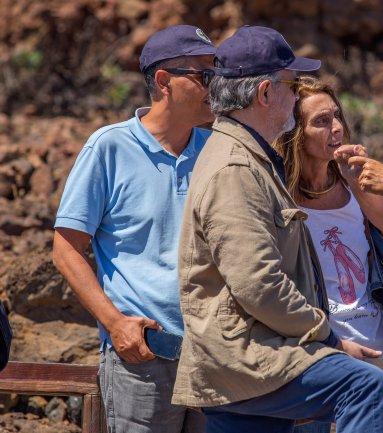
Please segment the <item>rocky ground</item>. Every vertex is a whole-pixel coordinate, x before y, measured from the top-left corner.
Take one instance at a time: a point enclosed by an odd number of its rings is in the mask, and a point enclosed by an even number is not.
[[[0,295],[10,313],[10,319],[14,333],[11,355],[12,360],[39,362],[61,362],[98,364],[98,333],[94,321],[78,303],[69,287],[53,266],[50,256],[54,216],[67,173],[75,156],[90,132],[102,124],[102,119],[86,122],[66,117],[51,119],[18,115],[8,117],[1,116],[2,127],[0,133]],[[0,398],[0,432],[73,433],[79,432],[81,400],[75,398],[27,397],[8,395]]]
[[[21,413],[9,413],[0,417],[0,433],[31,433],[32,431],[36,433],[81,433],[81,428],[75,424],[68,421],[51,421],[47,418],[42,418],[37,415],[34,415],[29,413],[25,414]]]
[[[67,284],[56,271],[50,259],[50,252],[52,240],[52,228],[58,201],[69,169],[86,136],[94,129],[101,125],[102,121],[84,122],[72,118],[34,119],[18,115],[9,118],[3,117],[3,129],[0,134],[0,292],[11,314],[10,316],[15,333],[11,357],[18,360],[66,362],[97,363],[97,333],[92,318],[81,308]]]
[[[342,97],[353,131],[353,141],[366,144],[374,156],[383,159],[383,50],[383,3],[379,0],[202,0],[198,2],[190,0],[50,0],[0,0],[0,295],[9,311],[15,336],[11,356],[14,360],[88,363],[97,364],[97,331],[93,320],[79,305],[65,281],[55,271],[50,258],[54,217],[67,175],[76,155],[91,132],[105,124],[128,118],[137,106],[148,103],[142,78],[137,72],[139,51],[152,32],[171,24],[186,23],[200,26],[217,42],[230,35],[237,26],[246,23],[273,26],[282,32],[300,54],[319,57],[324,61],[321,76],[335,85]],[[5,396],[0,405],[0,432],[77,432],[78,406],[72,400],[29,397]]]

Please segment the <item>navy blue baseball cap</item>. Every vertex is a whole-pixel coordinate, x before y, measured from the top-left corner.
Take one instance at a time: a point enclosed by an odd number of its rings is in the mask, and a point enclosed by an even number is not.
[[[258,26],[251,26],[247,25],[238,29],[235,34],[221,43],[217,49],[215,60],[215,75],[227,77],[237,77],[266,74],[285,69],[295,71],[309,72],[319,69],[321,65],[321,61],[308,58],[295,56],[292,49],[281,34],[275,30],[270,28]]]
[[[206,34],[200,28],[189,25],[174,25],[157,32],[151,36],[144,46],[140,58],[140,69],[143,73],[149,67],[157,62],[182,56],[216,55],[216,48]]]

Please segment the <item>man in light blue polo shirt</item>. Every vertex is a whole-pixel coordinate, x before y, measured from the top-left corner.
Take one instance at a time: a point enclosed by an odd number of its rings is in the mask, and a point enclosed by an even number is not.
[[[215,48],[205,34],[194,26],[180,25],[170,27],[153,35],[142,50],[140,66],[146,80],[152,100],[151,108],[139,108],[132,119],[102,128],[91,136],[80,153],[68,178],[56,219],[53,258],[55,265],[66,278],[81,302],[98,320],[101,340],[100,382],[109,428],[112,433],[157,433],[204,432],[203,421],[201,414],[170,405],[177,363],[154,356],[144,341],[144,328],[162,329],[182,336],[183,325],[179,304],[177,264],[179,232],[185,198],[194,164],[210,132],[196,126],[213,120],[208,101],[208,85],[213,74],[212,65]],[[93,272],[84,254],[91,241],[97,265],[97,277]]]

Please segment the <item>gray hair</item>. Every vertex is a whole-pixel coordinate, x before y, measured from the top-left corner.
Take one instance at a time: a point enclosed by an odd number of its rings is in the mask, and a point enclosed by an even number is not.
[[[214,77],[210,85],[210,98],[211,110],[216,116],[228,114],[233,111],[248,108],[252,102],[259,85],[262,81],[269,80],[274,83],[277,77],[275,73],[265,74],[265,75],[236,78],[230,78],[219,76]]]

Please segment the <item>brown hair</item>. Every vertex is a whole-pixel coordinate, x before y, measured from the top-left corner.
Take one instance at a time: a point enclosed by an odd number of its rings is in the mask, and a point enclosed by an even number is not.
[[[304,127],[305,127],[302,109],[302,101],[307,97],[315,94],[324,93],[329,95],[335,103],[339,109],[340,119],[344,129],[344,139],[350,140],[350,130],[348,126],[339,100],[335,93],[334,89],[329,85],[312,76],[303,76],[299,78],[299,99],[295,106],[294,112],[296,124],[293,130],[285,133],[274,142],[273,146],[279,154],[283,157],[286,175],[287,187],[291,195],[298,203],[303,197],[299,189],[302,173],[302,149],[304,141]],[[338,167],[335,161],[330,161],[328,169],[332,170],[335,176],[343,180]]]

